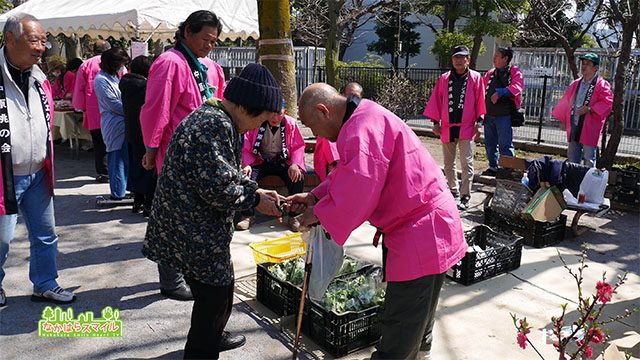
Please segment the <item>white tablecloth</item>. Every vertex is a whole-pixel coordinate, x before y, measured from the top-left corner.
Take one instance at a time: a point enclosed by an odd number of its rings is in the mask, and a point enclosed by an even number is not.
[[[89,131],[82,126],[82,121],[83,117],[82,113],[77,113],[73,111],[54,111],[54,120],[53,139],[55,140],[61,138],[65,140],[69,139],[74,140],[86,140],[91,141],[91,135]]]

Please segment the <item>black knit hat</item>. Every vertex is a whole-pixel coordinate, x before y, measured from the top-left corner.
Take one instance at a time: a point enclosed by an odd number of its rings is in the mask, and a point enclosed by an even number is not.
[[[225,99],[237,104],[250,108],[275,112],[280,112],[283,99],[282,91],[279,85],[268,69],[263,65],[255,63],[250,63],[244,67],[240,74],[230,80],[224,92]]]

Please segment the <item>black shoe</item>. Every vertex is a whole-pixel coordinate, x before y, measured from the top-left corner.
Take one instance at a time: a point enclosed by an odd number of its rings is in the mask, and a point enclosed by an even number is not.
[[[457,191],[453,192],[455,191],[451,191],[452,195],[454,198],[455,199],[459,198],[459,193]]]
[[[488,168],[480,174],[483,176],[495,177],[497,173],[497,170],[490,167],[491,168]]]
[[[135,203],[135,201],[132,208],[132,212],[137,214],[143,211],[144,211],[144,205],[141,203]]]
[[[150,210],[145,207],[144,207],[143,211],[142,214],[143,212],[143,217],[148,218],[150,215]]]
[[[0,307],[2,307],[6,305],[6,295],[3,289],[0,286]]]
[[[219,352],[230,350],[243,346],[246,342],[245,336],[241,335],[233,335],[227,331],[223,331],[223,334],[219,346]]]
[[[462,196],[458,205],[458,208],[463,211],[468,209],[469,207],[470,197],[469,195],[465,195],[463,196]]]
[[[194,300],[192,293],[189,287],[185,285],[179,286],[179,288],[172,290],[161,289],[161,294],[166,297],[172,299],[180,301],[190,301]]]
[[[108,175],[98,175],[95,180],[99,183],[109,183],[109,179]]]

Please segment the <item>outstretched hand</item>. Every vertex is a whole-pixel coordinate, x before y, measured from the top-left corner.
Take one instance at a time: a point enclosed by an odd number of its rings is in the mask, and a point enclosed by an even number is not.
[[[280,205],[280,198],[277,192],[272,190],[258,189],[257,188],[256,193],[260,198],[258,205],[254,208],[258,211],[266,215],[275,216],[282,216],[282,213],[279,207]]]
[[[316,199],[314,195],[310,193],[299,193],[285,198],[286,203],[289,204],[289,212],[297,214],[303,213],[307,208],[311,207],[316,204]]]

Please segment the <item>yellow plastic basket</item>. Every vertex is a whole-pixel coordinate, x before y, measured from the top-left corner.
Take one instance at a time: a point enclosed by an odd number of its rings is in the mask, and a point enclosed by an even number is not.
[[[295,233],[287,236],[275,239],[267,240],[251,243],[250,246],[253,252],[254,259],[256,264],[267,262],[279,263],[289,259],[305,255],[306,251],[306,245],[301,237],[301,233]]]

